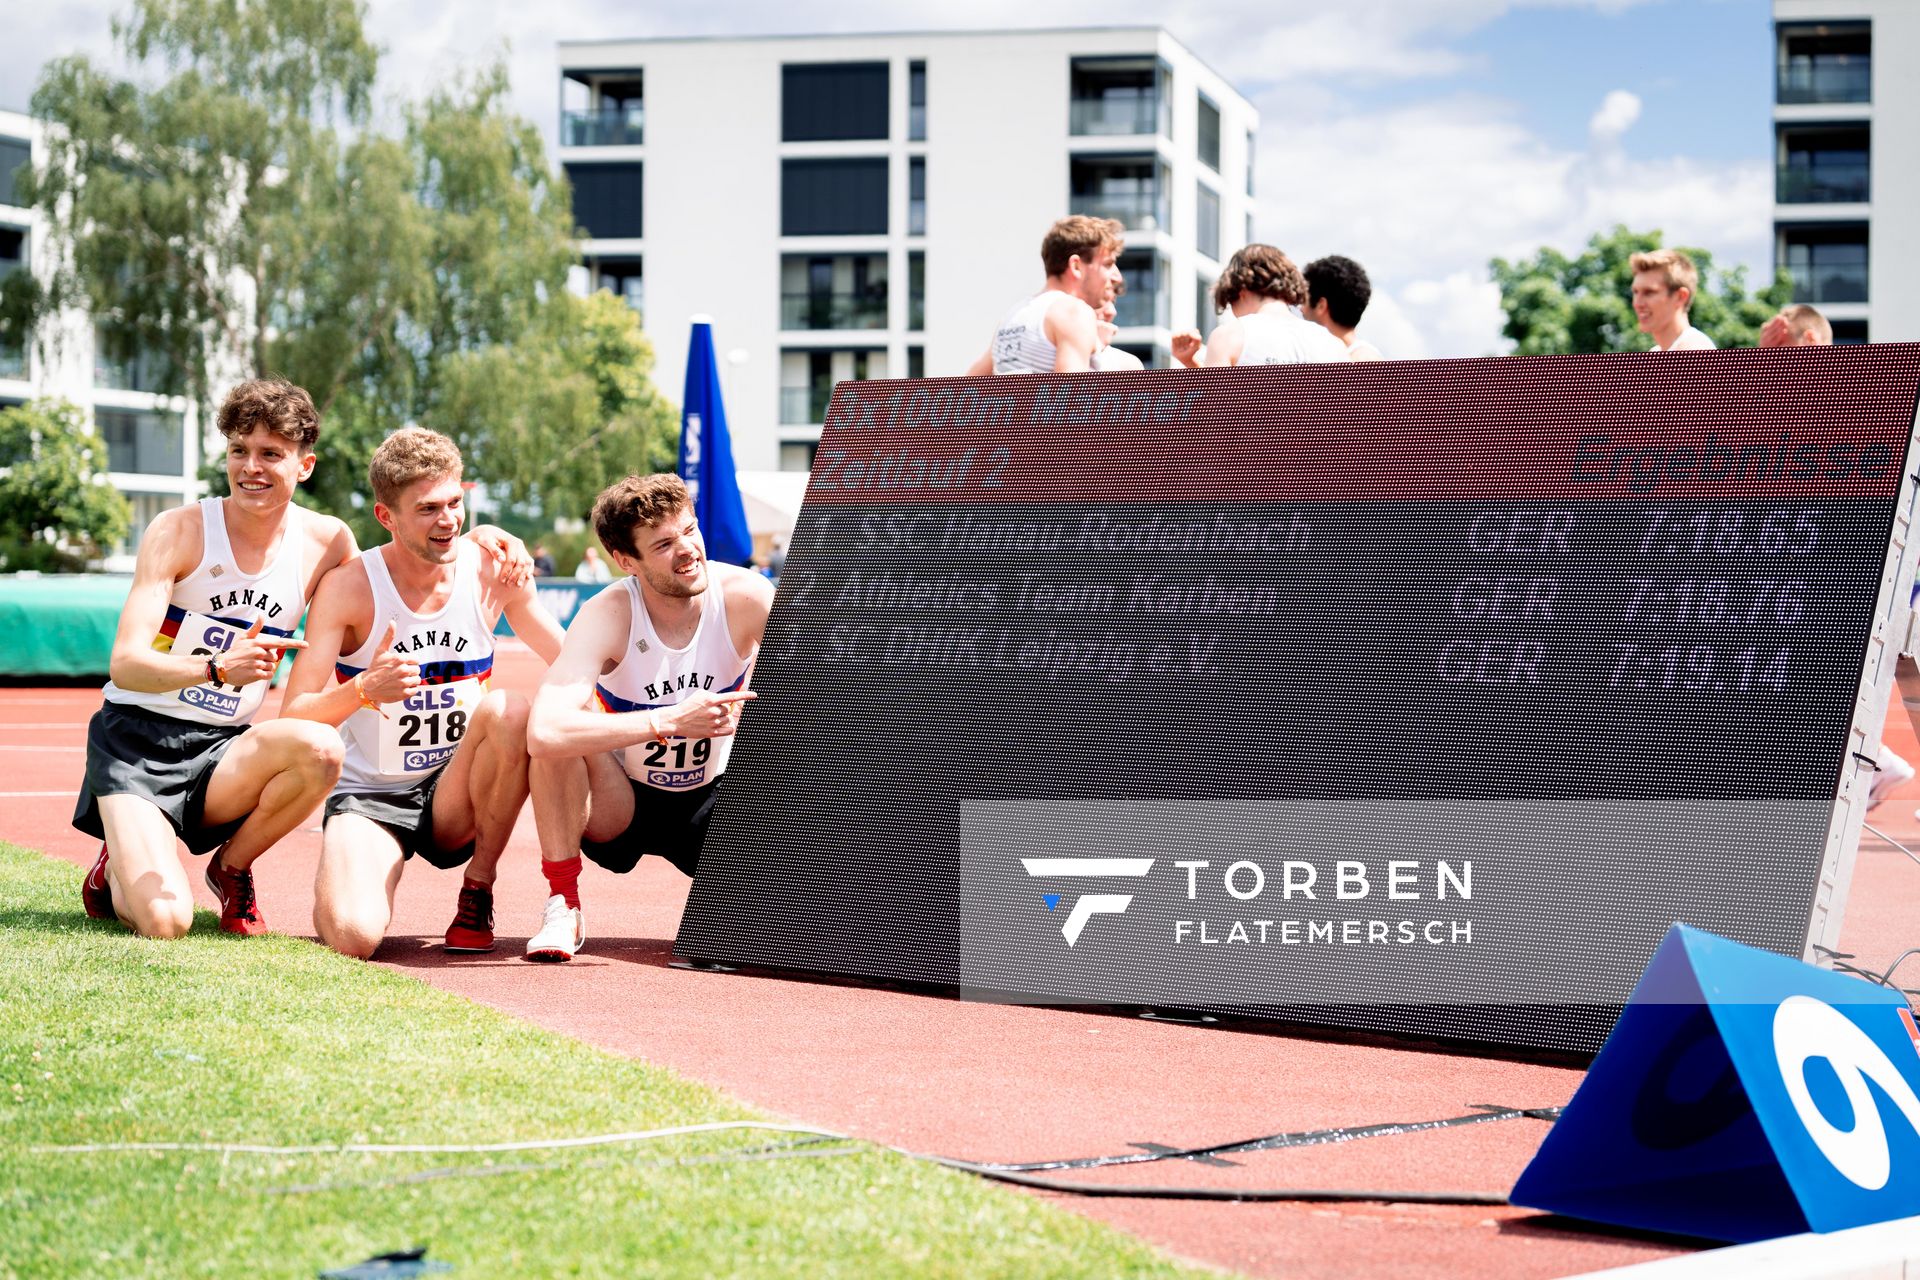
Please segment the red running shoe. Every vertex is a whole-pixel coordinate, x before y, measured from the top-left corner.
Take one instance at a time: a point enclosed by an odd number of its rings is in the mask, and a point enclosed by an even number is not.
[[[220,860],[220,851],[210,854],[205,878],[207,885],[220,901],[220,927],[222,931],[243,936],[253,936],[266,932],[267,928],[257,906],[253,878],[249,869],[235,870],[225,867]]]
[[[445,937],[445,950],[454,953],[481,953],[493,951],[496,945],[493,929],[493,897],[489,887],[463,886],[459,892],[456,916]]]
[[[84,910],[89,918],[111,920],[116,918],[110,886],[106,877],[108,858],[108,848],[104,842],[96,862],[83,880],[81,891]]]

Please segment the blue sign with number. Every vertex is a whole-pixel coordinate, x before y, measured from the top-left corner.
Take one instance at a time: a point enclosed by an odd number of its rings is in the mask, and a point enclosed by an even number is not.
[[[1513,1203],[1619,1225],[1743,1242],[1812,1230],[1829,1231],[1920,1214],[1920,1029],[1903,994],[1676,924],[1656,953],[1584,1083],[1512,1191]]]

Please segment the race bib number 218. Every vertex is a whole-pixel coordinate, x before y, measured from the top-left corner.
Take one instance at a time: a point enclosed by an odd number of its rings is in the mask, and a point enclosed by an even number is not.
[[[420,687],[398,704],[389,704],[387,718],[380,722],[379,769],[388,775],[427,773],[449,759],[464,736],[473,713],[486,692],[484,681],[467,679]]]

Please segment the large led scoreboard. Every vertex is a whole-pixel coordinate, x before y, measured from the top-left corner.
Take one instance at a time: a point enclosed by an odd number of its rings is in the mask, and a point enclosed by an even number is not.
[[[835,395],[753,683],[761,695],[747,714],[675,947],[682,960],[917,984],[989,998],[1160,1009],[1576,1052],[1596,1049],[1654,948],[1675,920],[1808,959],[1835,940],[1915,567],[1910,530],[1920,346],[1869,347],[842,384]]]

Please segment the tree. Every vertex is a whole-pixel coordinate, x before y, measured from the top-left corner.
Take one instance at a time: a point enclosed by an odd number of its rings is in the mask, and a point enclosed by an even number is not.
[[[1554,354],[1650,350],[1651,338],[1639,332],[1630,301],[1632,254],[1662,247],[1661,232],[1636,233],[1621,224],[1608,233],[1595,233],[1584,252],[1573,259],[1552,248],[1543,248],[1527,261],[1496,259],[1489,265],[1507,318],[1503,332],[1516,343],[1515,354]],[[1761,325],[1791,300],[1791,279],[1781,271],[1766,288],[1749,295],[1745,268],[1716,269],[1708,250],[1684,248],[1700,272],[1700,288],[1690,304],[1690,321],[1722,347],[1756,345]]]
[[[133,514],[125,498],[106,482],[104,448],[88,428],[80,409],[64,401],[43,400],[0,410],[0,568],[78,571],[125,535]]]
[[[466,423],[485,422],[484,433],[473,439],[471,474],[509,502],[538,504],[546,513],[585,518],[598,491],[627,473],[672,470],[677,458],[678,413],[649,381],[653,353],[633,309],[609,293],[600,290],[585,299],[559,294],[519,343],[455,354],[441,375],[442,395],[421,423],[452,435]],[[555,438],[571,442],[562,450],[552,448]]]
[[[348,520],[364,541],[378,534],[365,493],[365,461],[382,437],[408,422],[433,423],[460,442],[477,479],[494,480],[486,443],[540,437],[525,453],[550,461],[578,453],[582,418],[528,419],[525,404],[564,390],[521,384],[512,397],[485,400],[465,393],[475,361],[504,361],[522,340],[546,341],[577,308],[565,289],[576,246],[568,186],[549,164],[537,129],[509,110],[507,73],[498,64],[458,78],[399,111],[387,129],[368,106],[379,60],[364,31],[359,0],[137,0],[114,33],[129,62],[152,72],[145,80],[116,78],[79,55],[49,63],[34,95],[34,112],[49,122],[46,165],[20,184],[49,227],[42,260],[56,265],[43,285],[22,272],[7,282],[0,337],[29,325],[47,342],[60,326],[39,322],[67,308],[93,312],[107,358],[158,357],[166,385],[210,410],[217,391],[245,377],[275,373],[308,388],[322,412],[321,462],[307,488],[312,504]],[[524,361],[521,377],[573,376],[566,361]]]

